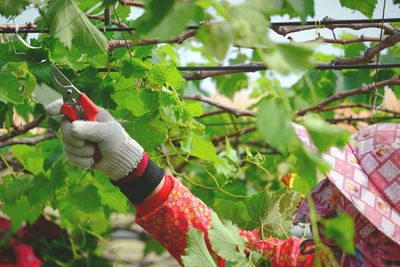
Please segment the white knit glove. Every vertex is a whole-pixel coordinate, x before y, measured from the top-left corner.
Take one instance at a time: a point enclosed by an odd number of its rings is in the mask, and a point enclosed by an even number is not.
[[[100,111],[97,115],[97,122],[78,120],[71,123],[68,118],[64,117],[61,123],[62,140],[66,157],[73,163],[81,166],[87,168],[93,167],[105,173],[113,180],[117,180],[126,176],[131,170],[135,169],[142,158],[144,151],[142,147],[133,139],[129,136],[121,125],[104,109],[100,107]],[[49,104],[46,108],[49,115],[59,115],[61,107],[63,104],[62,98]],[[97,145],[101,154],[101,160],[95,163],[93,158],[95,151],[95,145]]]

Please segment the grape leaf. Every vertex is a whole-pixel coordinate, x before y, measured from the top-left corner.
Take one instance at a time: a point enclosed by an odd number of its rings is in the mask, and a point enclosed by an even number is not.
[[[1,73],[0,74],[0,81],[1,79],[0,88],[0,101],[7,104],[9,102],[16,104],[21,103],[22,103],[23,99],[21,94],[19,90],[20,86],[20,84],[14,79],[8,75]]]
[[[2,178],[2,182],[0,188],[0,197],[1,199],[4,203],[15,204],[19,198],[25,194],[25,193],[32,185],[30,177],[26,176],[20,177],[18,177],[7,176]]]
[[[34,204],[39,207],[43,207],[46,202],[52,197],[53,197],[56,192],[56,190],[62,186],[64,181],[65,173],[64,177],[58,174],[57,177],[53,177],[49,178],[42,174],[38,174],[40,175],[35,176],[32,182],[32,186],[27,195],[29,202]]]
[[[208,250],[205,241],[204,237],[204,233],[199,230],[190,227],[188,231],[187,238],[187,246],[185,250],[185,256],[182,256],[182,261],[185,267],[201,267],[206,266],[213,267],[217,267],[215,262]]]
[[[257,115],[257,127],[261,134],[268,143],[269,144],[278,150],[283,153],[287,153],[290,147],[294,145],[297,141],[291,122],[291,116],[290,112],[284,104],[284,101],[277,98],[273,98],[265,101],[259,106],[259,111]]]
[[[201,159],[212,161],[219,161],[219,159],[216,153],[216,151],[215,147],[212,143],[211,141],[205,140],[202,136],[195,134],[190,134],[186,139],[182,141],[181,146],[184,150],[192,155]]]
[[[365,0],[361,1],[355,0],[340,0],[341,5],[343,6],[351,9],[360,11],[363,14],[369,18],[372,18],[373,14],[373,12],[377,3],[377,0]]]
[[[232,35],[233,30],[232,26],[228,23],[224,22],[216,22],[218,23],[206,24],[200,28],[197,35],[199,39],[204,45],[205,52],[218,59],[219,61],[224,59],[229,48],[234,39]]]
[[[14,145],[13,147],[12,145],[12,150],[13,154],[18,161],[20,161],[26,169],[36,175],[44,171],[43,168],[44,159],[46,158],[46,153],[41,152],[37,147],[34,147],[26,145]]]
[[[324,220],[322,221],[324,226],[324,233],[326,237],[334,239],[336,242],[344,252],[354,256],[355,250],[354,240],[355,234],[355,227],[354,222],[352,217],[346,214],[341,214],[335,218]]]
[[[107,52],[107,39],[90,21],[72,0],[55,0],[50,2],[46,16],[49,22],[50,34],[58,39],[70,50],[72,49],[73,43],[83,51],[90,55],[97,57],[101,55],[105,57]]]
[[[2,209],[10,218],[12,222],[12,230],[15,231],[19,229],[22,223],[22,222],[27,221],[31,223],[33,223],[39,216],[41,212],[41,208],[39,208],[29,203],[26,197],[22,197],[14,204],[9,203],[5,203]]]
[[[147,241],[143,252],[144,256],[146,256],[150,253],[153,252],[157,255],[161,255],[165,250],[165,249],[158,241],[154,239],[151,239]]]
[[[149,37],[156,37],[163,40],[173,37],[183,32],[187,26],[196,22],[200,20],[199,14],[201,15],[202,10],[198,6],[191,2],[180,2],[176,1],[171,8],[170,3],[175,1],[165,1],[165,0],[161,2],[157,1],[151,1],[146,10],[152,17],[147,20],[142,22],[147,24],[145,26],[150,25],[149,21],[153,22],[150,27],[146,28],[147,31],[141,30],[142,26],[143,25],[139,23],[137,27],[139,34],[143,34]],[[155,21],[155,17],[159,17],[159,16],[164,14],[165,11],[169,12],[162,17]],[[166,9],[161,12],[158,11],[166,4]],[[156,7],[157,10],[154,10],[155,5]],[[169,27],[165,27],[166,24]]]
[[[287,236],[290,231],[292,224],[293,213],[296,211],[300,201],[300,194],[296,192],[285,189],[275,192],[263,191],[255,195],[245,202],[247,211],[251,219],[248,224],[248,228],[253,229],[258,227],[262,228],[265,235],[271,235],[281,237]]]
[[[208,232],[211,245],[214,251],[220,256],[225,259],[229,261],[237,261],[245,258],[244,250],[245,246],[245,241],[240,235],[240,229],[229,221],[221,222],[215,212],[212,212],[211,218],[212,222],[211,228]]]
[[[120,191],[118,188],[111,184],[105,175],[96,173],[96,177],[94,178],[92,183],[96,188],[101,200],[102,205],[106,205],[115,211],[122,213],[126,213],[128,210],[128,201]],[[101,175],[103,177],[97,177]]]
[[[28,0],[17,0],[19,1],[11,0],[3,0],[1,1],[0,2],[0,15],[2,15],[6,17],[14,16],[20,14],[26,7],[31,2]]]
[[[2,69],[2,73],[5,73],[9,75],[18,81],[21,86],[21,89],[22,97],[25,98],[29,97],[30,93],[32,92],[36,85],[36,79],[34,75],[28,70],[28,66],[26,62],[8,62]]]
[[[300,72],[312,68],[314,64],[311,57],[316,47],[316,45],[312,43],[303,44],[299,43],[292,43],[288,44],[276,44],[273,48],[272,52],[263,56],[263,58],[269,68],[276,70],[283,74],[287,74],[290,72]]]
[[[244,228],[249,220],[250,220],[250,218],[246,210],[246,207],[244,203],[240,201],[235,201],[218,198],[214,200],[214,203],[213,208],[220,218],[225,220],[229,220],[235,223],[240,227]]]
[[[350,137],[350,133],[345,130],[335,127],[331,125],[316,115],[307,115],[304,124],[314,143],[317,148],[322,152],[326,151],[329,147],[334,146],[343,147],[347,142]]]
[[[154,109],[158,108],[158,93],[152,91],[148,89],[137,89],[132,86],[130,88],[116,89],[113,95],[112,94],[112,98],[118,105],[118,106],[126,109],[132,112],[133,115],[140,117]]]
[[[163,86],[171,87],[176,90],[180,90],[184,83],[184,81],[180,73],[175,67],[164,64],[155,64],[157,65],[152,65],[149,69],[148,76],[147,76],[149,84],[147,85],[151,88],[160,88]]]
[[[296,173],[299,177],[294,180],[293,189],[304,194],[306,194],[316,185],[317,181],[317,173],[318,169],[321,173],[327,173],[330,169],[330,165],[322,158],[318,154],[314,153],[304,146],[300,146],[295,153],[296,157],[295,168]]]
[[[286,0],[293,8],[299,15],[303,23],[304,22],[305,22],[307,18],[307,16],[314,17],[314,0],[300,0],[302,1],[296,0]]]
[[[147,69],[145,65],[141,60],[133,59],[131,60],[122,60],[121,63],[120,67],[120,71],[123,77],[128,78],[132,76],[136,78],[139,78],[144,77]]]
[[[72,190],[69,191],[71,202],[74,203],[77,208],[78,209],[87,213],[94,212],[98,211],[101,206],[100,198],[97,190],[95,186],[91,185],[87,185],[82,187],[75,187],[70,189]]]

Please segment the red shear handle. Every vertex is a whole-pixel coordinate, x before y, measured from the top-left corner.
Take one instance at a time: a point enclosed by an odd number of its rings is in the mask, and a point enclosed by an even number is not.
[[[88,96],[86,94],[82,93],[80,97],[79,103],[81,106],[84,113],[89,121],[96,121],[96,117],[100,110],[96,105],[96,104],[92,102]]]
[[[62,113],[69,118],[71,122],[72,122],[79,119],[78,115],[75,110],[75,108],[71,105],[67,104],[63,104],[61,108],[61,113]]]

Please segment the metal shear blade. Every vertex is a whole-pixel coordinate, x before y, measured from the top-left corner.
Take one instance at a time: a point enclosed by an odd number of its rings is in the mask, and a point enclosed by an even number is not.
[[[72,83],[56,66],[52,65],[51,70],[51,75],[53,83],[63,96],[63,100],[65,104],[75,104],[80,101],[79,100],[82,93],[75,87]]]

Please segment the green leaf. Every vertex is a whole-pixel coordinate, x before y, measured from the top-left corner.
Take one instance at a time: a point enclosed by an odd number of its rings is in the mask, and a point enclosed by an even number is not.
[[[44,204],[55,195],[57,189],[61,188],[64,183],[65,173],[62,175],[57,175],[57,177],[53,177],[49,178],[42,174],[36,175],[32,183],[32,187],[27,194],[29,202],[34,204],[39,207],[44,207]],[[57,173],[60,174],[60,172]]]
[[[218,59],[219,60],[223,60],[225,57],[228,50],[234,39],[232,35],[233,29],[230,23],[222,22],[216,22],[218,23],[206,24],[198,30],[198,37],[202,42],[204,46],[205,52]]]
[[[300,194],[296,192],[285,189],[275,192],[263,191],[255,195],[250,199],[245,202],[247,211],[251,219],[248,224],[248,228],[253,229],[258,227],[262,228],[262,232],[267,236],[271,235],[281,237],[287,237],[292,225],[293,215],[297,209],[300,201]]]
[[[132,60],[122,60],[121,63],[120,67],[120,71],[123,77],[127,78],[131,77],[140,78],[144,77],[147,69],[144,63],[140,60],[134,59],[130,59]]]
[[[323,173],[327,173],[330,169],[330,165],[318,154],[312,152],[306,147],[302,146],[295,152],[296,158],[295,167],[295,171],[298,176],[294,181],[293,189],[303,194],[307,194],[310,190],[316,186],[317,182],[317,172]]]
[[[176,1],[172,0],[166,0],[161,2],[154,0],[152,0],[147,4],[146,11],[138,20],[138,27],[139,34],[144,34],[149,32],[163,20],[173,8]]]
[[[126,109],[132,112],[132,114],[138,117],[142,116],[147,113],[157,108],[158,108],[158,93],[147,89],[137,89],[132,86],[120,88],[119,84],[111,98],[118,104],[118,106]]]
[[[120,191],[119,188],[111,184],[105,175],[97,173],[96,172],[96,176],[93,182],[94,187],[95,186],[100,197],[101,203],[102,205],[106,205],[114,211],[121,213],[127,213],[129,204],[128,201]],[[104,177],[97,177],[102,176]]]
[[[352,255],[354,255],[355,251],[354,239],[355,235],[355,227],[354,222],[352,217],[346,214],[342,214],[332,219],[323,220],[324,229],[324,233],[327,238],[333,238],[336,242],[345,253]]]
[[[160,255],[165,251],[165,249],[158,241],[154,239],[151,239],[146,242],[145,247],[143,251],[144,256],[147,256],[150,252],[154,252],[155,254],[159,256]]]
[[[246,74],[240,73],[236,74],[232,74],[224,76],[219,76],[215,78],[217,85],[217,90],[225,95],[229,97],[233,97],[236,92],[240,90],[248,87],[248,82]]]
[[[341,5],[345,7],[349,8],[353,10],[357,10],[369,18],[372,18],[373,14],[373,12],[377,3],[377,0],[365,0],[361,1],[355,0],[340,0]]]
[[[96,28],[79,8],[72,0],[55,0],[50,2],[46,16],[48,20],[48,23],[51,35],[57,38],[70,50],[74,44],[82,51],[94,57],[105,57],[107,52],[107,38]]]
[[[32,180],[28,177],[27,176],[19,177],[5,176],[7,177],[2,177],[2,182],[0,186],[0,199],[5,203],[11,204],[14,205],[20,197],[24,196],[26,192],[32,185]]]
[[[213,258],[209,252],[206,245],[204,237],[204,233],[199,230],[189,227],[187,238],[187,246],[185,250],[185,256],[182,256],[182,261],[185,267],[201,267],[206,266],[213,267],[217,267],[217,266]]]
[[[8,72],[15,77],[21,85],[22,86],[21,91],[22,95],[24,99],[28,98],[35,87],[36,85],[36,79],[34,75],[29,71],[28,66],[26,62],[9,62],[8,64],[3,67],[2,71]]]
[[[269,68],[276,70],[281,73],[286,74],[293,72],[297,73],[313,67],[314,65],[312,58],[313,52],[315,51],[316,45],[312,43],[303,44],[299,43],[291,43],[289,44],[277,44],[272,48],[272,52],[263,56],[263,58]]]
[[[12,229],[13,231],[17,231],[21,226],[21,225],[24,221],[28,221],[32,224],[39,216],[41,212],[41,208],[32,205],[28,202],[26,197],[24,197],[20,199],[15,204],[5,203],[2,209],[10,218],[12,222]]]
[[[269,144],[278,150],[283,153],[287,153],[290,147],[294,145],[297,141],[291,122],[291,114],[282,100],[277,98],[272,98],[267,101],[265,101],[260,105],[258,114],[257,115],[257,127],[261,134],[267,142]]]
[[[203,109],[201,103],[202,102],[197,101],[193,101],[185,100],[184,103],[184,107],[187,113],[192,117],[197,117],[202,115],[203,113]]]
[[[305,22],[307,20],[307,16],[314,17],[314,0],[286,0],[293,8],[299,15],[302,21],[303,22]]]
[[[219,161],[219,159],[216,153],[216,151],[215,147],[212,143],[211,141],[205,140],[202,136],[195,134],[191,134],[187,139],[183,141],[182,146],[183,147],[187,147],[186,152],[188,152],[193,156],[197,157],[201,159],[212,161]]]
[[[182,2],[166,0],[161,2],[152,0],[146,7],[146,12],[143,17],[143,22],[137,25],[138,31],[139,34],[143,34],[148,37],[154,37],[165,40],[175,36],[183,32],[187,26],[199,21],[201,17],[197,17],[203,10],[191,2]]]
[[[19,15],[26,7],[28,4],[29,6],[30,1],[26,0],[17,0],[19,1],[11,0],[3,0],[1,1],[0,2],[0,15],[1,15],[7,18],[7,17]]]
[[[316,115],[307,115],[304,124],[313,141],[315,145],[322,153],[332,146],[343,147],[347,142],[351,135],[350,133],[343,129],[341,129],[331,125]]]
[[[155,89],[157,88],[161,88],[163,86],[171,87],[176,90],[180,90],[184,83],[184,80],[181,75],[179,71],[174,66],[170,66],[165,64],[158,64],[156,65],[152,65],[149,69],[148,77],[149,81],[148,85],[151,89],[154,85]]]
[[[8,75],[6,74],[0,73],[0,81],[1,79],[0,88],[0,101],[4,103],[6,103],[10,102],[16,104],[22,103],[23,99],[19,89],[20,88],[20,84],[14,79]]]
[[[70,193],[69,191],[71,201],[79,210],[90,213],[91,212],[95,212],[97,211],[101,208],[101,204],[99,195],[95,186],[91,185],[85,185],[87,186],[77,187],[71,188]]]
[[[12,151],[14,156],[17,160],[23,164],[24,168],[36,175],[44,171],[43,168],[43,164],[46,157],[46,153],[40,152],[38,148],[26,145],[15,145],[13,146],[12,147]]]
[[[250,220],[250,218],[246,210],[246,207],[244,203],[240,201],[235,201],[218,198],[214,200],[213,210],[216,212],[220,218],[225,220],[229,220],[237,224],[239,227],[244,228],[249,220]]]
[[[245,241],[240,235],[240,229],[229,221],[222,223],[214,211],[212,213],[211,217],[212,223],[211,229],[208,232],[211,245],[214,251],[220,256],[225,259],[229,261],[236,261],[245,258],[244,250],[245,246]]]

